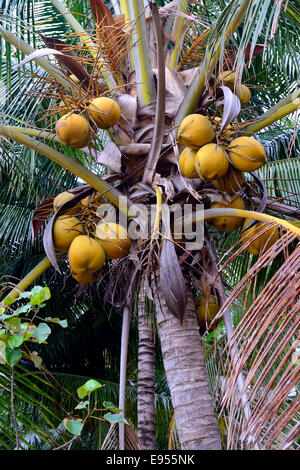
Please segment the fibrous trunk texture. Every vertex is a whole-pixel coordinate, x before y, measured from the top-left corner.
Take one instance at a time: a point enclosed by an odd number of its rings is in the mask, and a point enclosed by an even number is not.
[[[203,350],[197,324],[197,319],[194,301],[190,289],[187,293],[188,299],[182,324],[168,309],[161,294],[155,288],[155,301],[159,335],[167,379],[171,395],[178,435],[183,450],[221,450],[221,442],[216,417],[214,411],[214,405],[204,360]]]
[[[155,428],[155,349],[153,325],[152,326],[153,319],[152,315],[145,310],[145,294],[142,286],[139,297],[138,320],[139,339],[138,350],[138,437],[140,446],[142,450],[152,450],[156,449],[155,442],[156,433]]]

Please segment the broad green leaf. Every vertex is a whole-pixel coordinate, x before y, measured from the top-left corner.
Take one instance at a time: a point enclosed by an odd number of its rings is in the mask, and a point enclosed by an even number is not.
[[[35,334],[36,339],[39,344],[40,344],[45,341],[48,337],[50,335],[51,331],[50,327],[45,323],[40,323],[37,328]]]
[[[21,358],[22,354],[19,349],[11,349],[7,347],[3,350],[2,354],[4,357],[4,358],[8,365],[12,366],[11,367],[17,363],[20,358]]]
[[[65,427],[71,434],[76,435],[80,435],[81,432],[83,428],[83,424],[81,420],[77,420],[65,419],[64,421],[64,425]]]
[[[59,318],[55,317],[46,317],[45,320],[46,321],[52,322],[58,324],[63,328],[67,328],[68,326],[68,322],[65,318],[65,320],[60,320]]]
[[[50,290],[48,287],[35,286],[31,291],[31,304],[34,305],[40,305],[45,301],[49,299],[50,299],[51,295]]]
[[[0,320],[4,322],[6,320],[14,317],[14,313],[12,314],[6,314],[6,315],[4,314],[0,315]]]
[[[0,335],[0,337],[1,343],[5,344],[6,346],[11,336],[9,333],[4,333]]]
[[[20,318],[15,317],[11,317],[13,318],[8,319],[4,322],[6,326],[14,329],[19,330],[21,326],[21,322]]]
[[[77,389],[77,391],[79,398],[83,398],[88,395],[95,390],[104,386],[97,381],[93,379],[89,380],[82,386]]]
[[[121,423],[129,424],[125,417],[120,414],[116,414],[109,412],[104,415],[104,418],[112,424],[118,423],[123,422]]]
[[[12,348],[17,348],[23,343],[24,339],[23,335],[11,335],[8,341],[9,346],[14,347]]]
[[[42,363],[43,360],[42,359],[38,354],[36,351],[33,351],[30,356],[31,356],[31,360],[32,360],[35,366],[35,367],[39,368]]]
[[[112,402],[110,402],[104,401],[103,406],[108,409],[112,412],[115,413],[119,413],[123,410],[117,408]]]
[[[25,298],[30,299],[32,294],[31,295],[31,291],[27,292],[21,292],[19,295],[19,299]]]
[[[27,313],[32,307],[33,306],[29,303],[25,305],[20,307],[17,309],[15,311],[13,315],[13,316],[17,316],[23,313]]]
[[[89,402],[87,399],[86,401],[82,401],[74,408],[77,409],[86,409],[89,403]]]

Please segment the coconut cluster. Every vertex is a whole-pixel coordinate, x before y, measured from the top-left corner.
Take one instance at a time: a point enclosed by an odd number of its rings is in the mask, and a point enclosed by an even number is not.
[[[177,137],[178,142],[186,148],[181,152],[178,163],[181,173],[188,178],[200,178],[205,181],[211,181],[215,185],[228,186],[230,194],[235,192],[235,187],[238,188],[243,179],[242,173],[256,170],[266,163],[267,159],[265,151],[261,143],[251,137],[244,136],[235,138],[226,146],[216,143],[216,134],[215,130],[218,124],[214,125],[208,117],[200,114],[190,114],[183,119],[179,126]],[[232,132],[228,127],[225,131],[228,137]]]
[[[61,101],[58,109],[62,117],[56,122],[56,132],[62,143],[75,148],[82,148],[88,146],[91,140],[91,133],[92,125],[101,129],[107,129],[115,125],[120,120],[120,107],[116,101],[106,96],[93,98],[84,110],[69,112],[64,102]],[[76,76],[70,76],[69,78],[76,83],[79,81]]]
[[[226,193],[227,197],[211,204],[212,209],[225,208],[246,209],[244,201],[240,194],[244,181],[244,173],[253,171],[258,169],[267,162],[266,153],[261,143],[252,137],[244,136],[232,138],[234,132],[229,125],[221,132],[226,139],[221,139],[217,142],[216,136],[220,128],[221,118],[217,116],[213,118],[195,113],[187,116],[181,121],[178,129],[177,140],[184,148],[180,154],[178,165],[182,175],[190,179],[198,178],[213,185],[216,189]],[[254,254],[263,253],[278,239],[278,232],[277,228],[266,231],[264,226],[259,222],[244,231],[249,224],[244,223],[244,217],[225,216],[209,219],[208,223],[221,232],[230,232],[238,229],[243,225],[241,233],[241,242],[250,253]],[[224,82],[233,86],[234,80],[234,73],[226,73],[221,77]],[[249,243],[250,238],[255,235],[255,241]]]
[[[68,252],[68,258],[71,274],[79,283],[88,284],[95,282],[100,275],[106,260],[110,260],[125,257],[129,252],[131,245],[131,241],[126,229],[122,226],[113,222],[104,221],[99,218],[98,223],[95,223],[95,215],[93,221],[93,225],[87,222],[86,214],[90,207],[101,206],[101,204],[97,205],[102,199],[99,194],[86,197],[70,209],[66,210],[63,215],[57,217],[53,225],[52,233],[54,246],[57,252]],[[66,202],[74,197],[73,193],[65,191],[57,196],[53,202],[54,213]]]
[[[235,89],[235,72],[231,71],[232,70],[227,70],[220,74],[219,73],[218,80],[216,80],[220,83],[224,83],[224,85],[229,87],[238,97],[241,103],[242,104],[246,104],[250,101],[251,97],[251,92],[249,88],[244,84],[242,84]]]

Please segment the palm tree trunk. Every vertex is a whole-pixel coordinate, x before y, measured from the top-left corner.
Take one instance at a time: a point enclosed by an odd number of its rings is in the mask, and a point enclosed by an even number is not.
[[[154,332],[152,324],[152,317],[151,312],[147,312],[145,308],[145,297],[144,284],[142,283],[139,297],[138,316],[139,343],[138,348],[138,438],[142,450],[155,450],[155,443],[156,435],[155,424],[155,355]]]
[[[157,319],[165,370],[170,391],[178,434],[182,450],[221,450],[221,444],[208,377],[205,365],[201,340],[198,329],[195,305],[190,289],[187,290],[187,305],[182,324],[175,316],[170,313],[159,290],[155,287],[155,300]]]

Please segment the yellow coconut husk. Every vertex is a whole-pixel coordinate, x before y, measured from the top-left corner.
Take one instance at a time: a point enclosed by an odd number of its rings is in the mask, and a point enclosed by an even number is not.
[[[111,222],[106,222],[104,223],[99,223],[96,228],[95,235],[99,241],[105,252],[107,258],[114,259],[118,258],[122,258],[127,255],[130,249],[131,245],[131,241],[127,231],[122,225]]]
[[[208,181],[221,178],[226,174],[229,168],[229,161],[226,153],[222,147],[214,143],[204,145],[198,150],[195,157],[195,167],[198,174],[201,179]]]
[[[240,100],[241,104],[246,104],[250,101],[251,97],[251,92],[249,88],[245,85],[242,84],[238,89],[236,93],[236,94]]]
[[[120,107],[116,101],[110,98],[106,97],[99,97],[92,100],[88,108],[89,109],[89,113],[93,121],[94,121],[98,128],[104,129],[108,129],[114,125],[119,121],[120,117]]]
[[[188,147],[186,147],[180,155],[178,163],[180,172],[187,178],[191,179],[195,178],[199,178],[198,174],[195,167],[195,158],[197,151],[196,149],[192,149]]]
[[[209,295],[207,299],[204,295],[200,295],[196,300],[196,304],[198,321],[198,325],[201,330],[206,330],[206,328],[216,316],[220,309],[217,297],[213,295]],[[212,329],[215,329],[220,320],[215,322]]]
[[[88,196],[87,196],[80,201],[81,206],[85,208],[90,207],[96,204],[101,205],[104,201],[103,197],[99,195],[101,194],[97,192],[96,192],[94,193],[93,193]]]
[[[266,225],[260,222],[258,222],[250,228],[245,230],[246,226],[253,220],[249,219],[245,219],[242,230],[240,236],[240,241],[244,246],[249,240],[255,236],[258,236],[258,237],[249,244],[246,249],[248,252],[254,255],[262,254],[275,244],[278,239],[279,235],[278,228],[275,226],[269,228],[266,232],[259,236],[258,235],[266,229]]]
[[[57,251],[62,252],[67,251],[74,239],[79,236],[83,233],[83,227],[79,219],[75,217],[64,215],[57,217],[53,225],[52,236],[53,234],[53,242],[54,246]]]
[[[75,280],[81,284],[90,284],[94,282],[95,281],[94,277],[94,273],[79,273],[71,272],[72,276]]]
[[[73,199],[74,198],[74,194],[70,192],[66,191],[64,191],[56,196],[53,202],[53,208],[56,213],[58,209],[68,201]],[[73,215],[77,213],[78,211],[78,205],[77,205],[65,211],[65,214]]]
[[[230,70],[226,70],[228,71],[224,71],[218,75],[217,81],[223,83],[224,83],[225,86],[227,86],[232,89],[234,88],[235,80],[235,72],[234,72]]]
[[[266,153],[261,143],[251,137],[244,136],[233,139],[228,148],[228,152],[230,160],[233,166],[240,171],[245,172],[255,171],[267,162],[267,158]]]
[[[229,216],[222,216],[216,217],[208,220],[209,224],[219,231],[224,232],[231,232],[238,229],[242,224],[245,219],[241,217]],[[224,200],[220,202],[215,202],[211,205],[210,209],[227,208],[232,208],[245,210],[245,204],[242,198],[238,196],[233,196],[230,201]]]
[[[105,253],[99,241],[86,235],[81,235],[74,239],[70,246],[68,253],[68,257],[71,271],[80,274],[94,273],[102,268],[105,262]]]
[[[199,149],[198,148],[208,143],[213,141],[215,134],[213,125],[207,117],[199,114],[190,114],[182,120],[178,129],[177,139],[179,143],[187,147]]]
[[[68,113],[68,114],[59,119],[56,124],[56,132],[60,139],[64,145],[69,145],[75,148],[81,148],[89,145],[91,137],[90,134],[90,128],[88,120],[84,116],[74,113]]]
[[[213,180],[212,183],[215,188],[221,191],[223,191],[229,194],[229,195],[233,195],[239,191],[241,189],[244,182],[244,173],[238,170],[231,165],[230,165],[229,169],[225,175],[221,178],[217,180]]]

